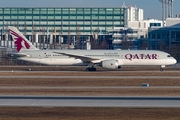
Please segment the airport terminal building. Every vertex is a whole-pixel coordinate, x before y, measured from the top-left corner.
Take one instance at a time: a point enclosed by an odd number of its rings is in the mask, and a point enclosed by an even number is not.
[[[48,35],[52,34],[57,36],[60,35],[74,35],[78,34],[83,35],[91,35],[94,33],[92,32],[97,33],[100,35],[107,35],[107,30],[111,30],[115,27],[123,27],[127,24],[126,15],[126,8],[0,8],[0,23],[1,35],[5,35],[8,34],[8,31],[7,26],[11,25],[12,26],[17,26],[21,32],[22,32],[31,39],[31,36],[36,34],[41,35]],[[5,38],[3,37],[5,39],[9,39],[5,36]]]

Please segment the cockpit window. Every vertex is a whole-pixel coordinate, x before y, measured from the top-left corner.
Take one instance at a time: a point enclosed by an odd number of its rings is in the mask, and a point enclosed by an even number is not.
[[[167,55],[167,57],[171,57],[171,55]]]

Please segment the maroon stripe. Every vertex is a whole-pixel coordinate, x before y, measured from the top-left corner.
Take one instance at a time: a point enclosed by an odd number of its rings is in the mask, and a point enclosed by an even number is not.
[[[10,31],[11,34],[17,36],[15,37],[20,37],[22,36],[18,36],[20,35],[15,32],[11,30]]]

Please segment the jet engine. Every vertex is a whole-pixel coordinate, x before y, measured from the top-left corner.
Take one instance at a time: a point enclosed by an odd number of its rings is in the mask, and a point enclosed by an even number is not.
[[[100,66],[105,69],[109,69],[114,70],[115,69],[119,69],[122,67],[118,65],[118,60],[110,59],[112,60],[104,60],[100,62]]]

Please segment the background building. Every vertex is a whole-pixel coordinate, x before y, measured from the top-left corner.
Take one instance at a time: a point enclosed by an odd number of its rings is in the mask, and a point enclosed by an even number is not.
[[[180,25],[180,15],[175,18],[167,18],[166,21],[166,26],[180,26],[179,23]]]
[[[180,44],[180,18],[167,18],[166,25],[166,27],[150,27],[148,31],[149,31],[148,36],[150,49],[165,49],[165,47],[179,46]]]
[[[1,39],[8,40],[9,38],[10,40],[7,26],[16,26],[22,32],[27,36],[27,38],[33,42],[37,42],[41,43],[42,41],[46,43],[50,43],[51,44],[55,42],[60,44],[63,43],[69,44],[74,43],[81,43],[82,40],[86,40],[88,38],[87,36],[94,34],[97,36],[102,35],[107,35],[107,30],[111,30],[115,27],[124,27],[126,24],[126,8],[0,8],[0,23],[1,35]]]
[[[113,30],[109,31],[109,34],[112,34],[112,38],[113,40],[112,44],[114,49],[137,49],[136,46],[134,46],[133,42],[138,39],[138,29],[134,29],[127,27],[115,27]]]
[[[162,20],[151,19],[149,20],[134,21],[128,21],[128,27],[130,27],[130,28],[138,30],[137,34],[139,35],[137,37],[138,39],[143,38],[147,38],[148,32],[148,28],[151,27],[157,27],[155,28],[163,27],[163,21]]]
[[[142,9],[135,7],[130,6],[128,7],[127,8],[127,17],[128,19],[126,20],[131,21],[139,21],[144,20],[144,13],[143,9]]]

